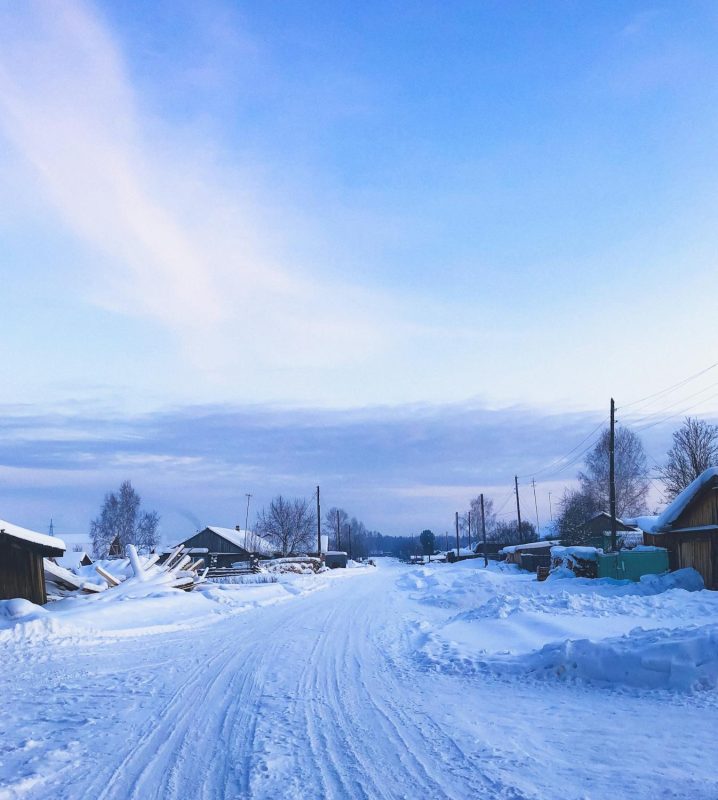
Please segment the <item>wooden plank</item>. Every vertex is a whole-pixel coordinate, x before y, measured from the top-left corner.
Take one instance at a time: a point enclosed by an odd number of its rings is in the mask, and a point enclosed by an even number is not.
[[[107,581],[108,585],[112,587],[120,585],[121,582],[108,572],[98,565],[95,565],[95,569],[99,575]]]

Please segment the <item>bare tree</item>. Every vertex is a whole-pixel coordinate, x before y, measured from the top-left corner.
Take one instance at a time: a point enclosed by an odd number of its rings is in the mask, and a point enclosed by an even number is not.
[[[482,531],[481,508],[481,500],[479,495],[470,501],[472,538],[473,542],[481,542],[483,535]],[[494,504],[492,498],[484,497],[484,510],[487,541],[492,541],[497,522],[496,515],[494,511]]]
[[[538,539],[535,525],[528,520],[522,520],[520,529],[519,531],[517,519],[509,522],[498,522],[495,527],[493,533],[493,541],[505,544],[522,544],[535,541]]]
[[[647,462],[641,439],[632,431],[624,427],[617,427],[615,437],[616,514],[619,518],[624,515],[635,516],[645,512],[647,507],[646,502],[649,486]],[[609,511],[609,430],[605,429],[594,447],[585,458],[585,471],[579,472],[578,477],[582,492],[589,497],[596,509]]]
[[[256,529],[258,533],[276,546],[285,556],[291,553],[300,553],[312,549],[316,532],[316,517],[312,506],[308,500],[304,498],[285,499],[282,495],[278,495],[270,503],[268,507],[262,509],[257,518]]]
[[[101,558],[107,556],[113,541],[118,537],[121,552],[123,552],[128,544],[133,544],[141,550],[149,551],[159,542],[158,529],[160,516],[154,511],[144,512],[140,511],[141,499],[128,480],[121,484],[118,494],[112,493],[106,494],[100,516],[91,521],[90,534],[92,539],[94,556]]]
[[[585,529],[585,522],[598,512],[604,510],[597,505],[595,498],[583,491],[566,489],[559,503],[559,512],[556,523],[556,530],[561,543],[565,545],[580,545],[589,544],[591,537],[591,533]]]
[[[712,466],[718,466],[718,426],[695,418],[687,417],[680,428],[673,433],[673,443],[667,455],[667,463],[658,471],[666,489],[666,497],[671,500],[704,471]]]
[[[348,520],[348,514],[344,509],[333,507],[325,514],[325,525],[333,548],[337,550],[347,546],[346,540],[343,536]]]

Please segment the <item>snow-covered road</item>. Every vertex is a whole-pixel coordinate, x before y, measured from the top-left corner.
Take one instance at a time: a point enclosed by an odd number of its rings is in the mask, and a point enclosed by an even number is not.
[[[489,798],[716,798],[718,783],[707,766],[718,759],[715,737],[709,733],[717,719],[714,694],[644,693],[621,689],[601,690],[579,683],[540,682],[438,669],[417,656],[417,638],[430,620],[447,614],[435,604],[421,604],[406,585],[407,567],[387,563],[379,569],[330,576],[325,589],[206,625],[146,635],[91,638],[70,628],[59,637],[27,636],[27,641],[3,642],[2,696],[14,698],[0,710],[0,798],[163,798]],[[23,654],[12,662],[9,653]]]

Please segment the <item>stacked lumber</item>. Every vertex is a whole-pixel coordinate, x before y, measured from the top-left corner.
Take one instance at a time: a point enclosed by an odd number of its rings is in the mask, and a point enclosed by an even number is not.
[[[46,583],[49,594],[61,596],[74,593],[96,593],[104,590],[106,586],[88,581],[69,570],[58,565],[50,559],[45,558],[43,562]]]
[[[122,564],[122,569],[114,571],[109,569],[108,562],[93,565],[100,580],[96,583],[59,566],[49,559],[44,559],[44,569],[49,592],[57,597],[100,592],[112,593],[116,590],[130,590],[140,584],[149,584],[153,587],[168,587],[190,591],[206,580],[208,570],[204,566],[203,558],[195,560],[184,546],[178,546],[162,564],[158,563],[160,555],[154,554],[148,557],[141,557],[133,545],[128,545],[127,550],[128,559],[117,561]],[[131,567],[131,575],[127,574],[127,566]]]
[[[293,556],[260,561],[262,567],[270,572],[305,574],[312,572],[317,573],[322,567],[322,563],[321,559],[313,556]]]

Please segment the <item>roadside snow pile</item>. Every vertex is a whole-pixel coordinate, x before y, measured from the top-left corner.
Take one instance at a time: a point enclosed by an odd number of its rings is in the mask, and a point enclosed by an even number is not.
[[[416,659],[426,669],[467,675],[483,674],[504,677],[566,677],[649,688],[689,689],[715,687],[718,661],[718,593],[703,590],[702,577],[691,568],[668,574],[646,576],[639,582],[577,578],[540,583],[532,576],[504,571],[495,566],[464,568],[460,564],[408,570],[396,582],[416,603],[423,616],[412,623],[410,634]]]
[[[58,619],[44,608],[24,599],[18,598],[0,601],[0,646],[9,643],[19,643],[30,644],[46,641],[49,637],[63,639],[68,642],[76,641],[77,635],[82,633],[81,629]]]
[[[669,631],[637,629],[624,636],[596,642],[586,639],[545,646],[540,652],[506,663],[511,673],[532,674],[538,677],[576,678],[607,684],[617,684],[650,689],[669,689],[683,691],[715,689],[718,685],[718,624]],[[496,668],[500,662],[495,662],[491,667]]]

